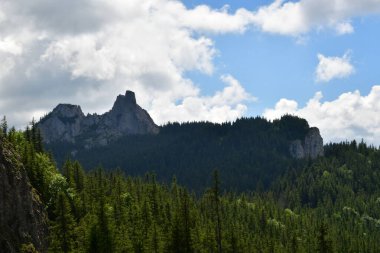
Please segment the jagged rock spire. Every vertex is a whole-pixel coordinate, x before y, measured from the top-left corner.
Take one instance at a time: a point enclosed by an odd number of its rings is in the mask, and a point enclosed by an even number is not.
[[[153,134],[158,133],[159,129],[147,112],[136,103],[135,93],[127,89],[125,95],[119,95],[110,111],[102,115],[89,115],[85,116],[81,110],[80,106],[67,104],[60,104],[50,113],[40,121],[37,125],[41,130],[42,135],[46,143],[57,142],[69,142],[74,143],[79,139],[85,142],[88,147],[99,145],[104,145],[124,135],[135,134]]]

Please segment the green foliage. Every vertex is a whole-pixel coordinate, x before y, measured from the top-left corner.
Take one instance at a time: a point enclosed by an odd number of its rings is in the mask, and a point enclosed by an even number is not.
[[[237,191],[242,191],[259,189],[264,190],[268,188],[274,179],[287,168],[301,162],[290,159],[289,148],[290,141],[297,139],[303,140],[309,128],[308,123],[303,119],[292,116],[284,116],[281,120],[277,120],[272,123],[261,117],[239,119],[232,123],[215,124],[207,122],[189,123],[170,123],[162,127],[158,135],[128,135],[104,147],[99,147],[88,149],[84,148],[86,143],[78,140],[76,144],[60,143],[52,143],[46,146],[55,156],[59,165],[63,165],[67,157],[79,160],[86,169],[93,168],[101,164],[107,169],[122,168],[131,176],[142,176],[149,171],[155,171],[159,180],[169,184],[174,174],[180,184],[201,193],[212,183],[212,173],[214,168],[218,168],[222,189]]]
[[[256,191],[237,192],[223,190],[223,179],[221,171],[214,171],[212,186],[201,193],[196,194],[177,184],[177,180],[173,178],[171,186],[156,179],[155,174],[147,173],[144,177],[126,176],[120,170],[104,171],[101,167],[86,173],[77,161],[65,161],[60,174],[50,156],[36,148],[33,139],[33,131],[25,132],[10,131],[0,138],[8,138],[19,152],[32,184],[36,188],[47,208],[51,224],[49,252],[233,252],[290,252],[294,253],[313,252],[378,252],[380,245],[380,151],[363,143],[350,143],[330,144],[326,146],[326,156],[307,163],[281,165],[283,169],[282,173],[274,173],[273,183]],[[266,182],[264,176],[258,172],[256,181]],[[187,176],[194,176],[194,181],[198,179],[197,171],[191,171]],[[177,125],[169,125],[171,133],[178,131]],[[265,126],[268,122],[257,120],[257,126]],[[210,125],[210,132],[223,130]],[[240,166],[237,160],[232,160],[231,166]],[[242,120],[240,130],[245,128],[246,121]],[[307,126],[301,122],[298,127],[302,130]],[[291,133],[288,128],[288,135],[294,137],[297,133]],[[278,128],[282,128],[281,123],[274,123]],[[232,146],[238,144],[231,142]]]
[[[328,238],[328,236],[327,231],[328,233],[327,227],[325,224],[321,224],[319,231],[319,233],[317,239],[317,252],[322,253],[332,253],[333,251],[332,247],[332,243]]]
[[[38,251],[37,251],[32,243],[28,243],[30,244],[22,244],[20,249],[20,253],[38,253]]]
[[[55,210],[54,211],[55,216],[53,224],[51,227],[51,239],[50,250],[53,252],[63,252],[65,253],[73,251],[74,239],[74,230],[75,222],[72,215],[70,205],[66,195],[62,192],[59,192],[56,198]]]
[[[6,116],[3,116],[3,117],[0,124],[0,134],[4,136],[6,136],[8,132],[8,126],[6,118]]]

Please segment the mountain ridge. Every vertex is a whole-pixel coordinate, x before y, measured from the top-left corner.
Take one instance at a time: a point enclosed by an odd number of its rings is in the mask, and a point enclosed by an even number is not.
[[[131,91],[127,90],[125,95],[119,95],[116,100],[111,110],[101,115],[95,114],[89,114],[85,115],[82,111],[80,105],[62,104],[58,105],[48,114],[37,123],[38,128],[41,130],[41,134],[45,143],[60,142],[77,143],[78,141],[83,142],[86,148],[91,148],[95,146],[102,146],[106,145],[110,142],[116,140],[122,136],[130,134],[157,134],[159,129],[152,119],[149,114],[136,103],[135,94]]]
[[[75,143],[61,142],[46,144],[46,149],[53,154],[59,166],[63,166],[66,159],[78,160],[86,170],[93,169],[101,165],[108,170],[120,168],[130,175],[141,176],[148,172],[154,171],[160,181],[169,182],[175,175],[179,183],[199,192],[210,184],[209,177],[214,169],[218,169],[222,180],[228,189],[253,190],[259,185],[269,186],[274,179],[288,169],[311,159],[316,159],[324,154],[323,140],[317,128],[310,128],[306,120],[293,116],[287,115],[272,122],[260,117],[252,118],[242,118],[235,121],[220,124],[208,122],[178,123],[170,123],[159,127],[159,134],[126,135],[103,146],[97,146],[90,149],[85,148],[85,143]]]

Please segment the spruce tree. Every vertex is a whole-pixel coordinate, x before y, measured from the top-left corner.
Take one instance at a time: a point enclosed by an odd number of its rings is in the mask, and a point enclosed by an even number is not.
[[[6,136],[8,131],[8,126],[6,116],[3,116],[2,120],[1,121],[1,131],[4,136]]]
[[[220,207],[220,187],[219,174],[217,170],[215,170],[214,173],[214,180],[213,193],[214,207],[214,211],[216,226],[216,240],[218,249],[218,253],[222,253],[222,230],[221,226]]]
[[[65,194],[61,191],[57,196],[55,212],[56,217],[54,220],[52,227],[52,240],[51,247],[54,249],[65,253],[70,252],[73,248],[73,242],[75,222],[73,217],[71,213],[70,205]]]
[[[332,247],[332,243],[328,238],[328,231],[327,227],[325,223],[323,223],[320,225],[319,232],[317,239],[317,252],[322,253],[331,253],[333,252]]]

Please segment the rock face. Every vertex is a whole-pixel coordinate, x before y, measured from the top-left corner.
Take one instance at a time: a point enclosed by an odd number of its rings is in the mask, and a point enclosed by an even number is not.
[[[56,141],[74,143],[78,141],[84,142],[86,147],[90,148],[97,145],[106,145],[111,141],[113,141],[124,135],[137,134],[157,134],[159,130],[158,126],[154,123],[149,114],[136,103],[135,94],[131,91],[127,91],[125,95],[119,95],[110,111],[102,115],[93,114],[85,116],[80,107],[76,105],[62,104],[58,105],[55,109],[41,120],[37,125],[40,129],[44,142],[51,143]]]
[[[310,128],[307,134],[306,135],[304,140],[295,140],[290,143],[290,145],[289,149],[291,156],[297,159],[301,159],[308,158],[314,159],[316,158],[324,155],[323,140],[320,134],[319,129],[314,127],[315,128]]]
[[[5,253],[19,252],[21,244],[28,244],[32,243],[38,252],[46,252],[48,232],[47,216],[38,195],[32,187],[30,183],[25,170],[18,156],[12,149],[9,144],[0,137],[0,252]]]

